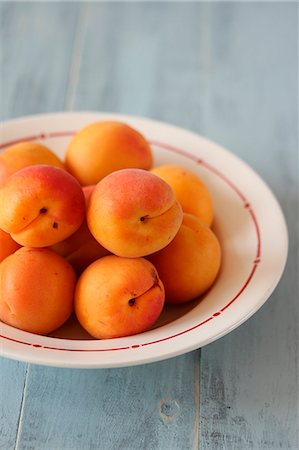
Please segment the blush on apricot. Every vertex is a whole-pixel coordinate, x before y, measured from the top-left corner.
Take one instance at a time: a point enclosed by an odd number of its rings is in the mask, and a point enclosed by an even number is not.
[[[113,255],[108,255],[94,262],[83,272],[78,281],[75,294],[75,311],[78,319],[82,326],[95,338],[104,339],[128,336],[146,331],[155,323],[162,311],[164,303],[164,288],[156,270],[150,262],[142,258],[124,258]]]
[[[110,174],[98,183],[92,193],[87,210],[87,221],[90,231],[98,242],[112,253],[125,257],[141,257],[159,250],[168,244],[175,236],[181,224],[183,215],[182,210],[170,186],[163,180],[157,176],[141,169],[123,169]]]
[[[7,179],[10,175],[27,166],[39,164],[45,164],[61,168],[64,168],[64,164],[52,150],[45,146],[37,142],[27,141],[29,142],[21,142],[9,147],[3,152],[0,155],[0,186],[4,184]]]
[[[152,165],[152,153],[150,145],[143,135],[135,129],[124,123],[116,121],[104,121],[93,123],[85,127],[78,132],[68,145],[66,152],[66,164],[67,170],[77,178],[82,185],[88,185],[95,184],[111,172],[125,168],[134,168],[149,169]]]
[[[69,237],[62,241],[52,246],[51,248],[66,259],[72,266],[74,268],[77,275],[81,274],[85,268],[93,262],[101,257],[108,255],[110,252],[98,243],[90,232],[85,218],[79,229]],[[83,187],[83,192],[85,197],[86,207],[87,207],[92,192],[95,187],[92,185]]]
[[[6,182],[0,189],[0,228],[9,233],[15,241],[24,246],[43,247],[52,245],[68,237],[80,227],[85,217],[85,201],[82,189],[77,180],[63,169],[46,165],[33,165],[20,170],[9,177]]]

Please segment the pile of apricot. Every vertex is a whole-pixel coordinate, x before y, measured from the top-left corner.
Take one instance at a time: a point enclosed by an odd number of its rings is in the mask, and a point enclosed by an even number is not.
[[[0,321],[31,333],[48,334],[62,325],[74,311],[81,325],[95,338],[104,339],[132,335],[150,329],[160,315],[165,303],[179,304],[198,298],[212,286],[219,271],[221,256],[220,243],[211,228],[213,217],[213,206],[209,190],[197,175],[184,167],[172,165],[153,167],[153,158],[150,144],[140,132],[123,122],[102,122],[92,123],[79,131],[66,147],[65,160],[61,161],[52,150],[36,142],[21,142],[6,149],[0,156]]]

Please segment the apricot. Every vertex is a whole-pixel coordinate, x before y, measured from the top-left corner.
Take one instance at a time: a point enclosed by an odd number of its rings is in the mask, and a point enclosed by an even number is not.
[[[176,200],[174,193],[170,186],[160,178],[142,169],[123,169],[110,174],[99,182],[92,193],[87,210],[87,221],[89,229],[97,241],[104,247],[116,255],[126,257],[141,257],[159,250],[168,244],[175,236],[181,224],[183,214],[180,206]]]
[[[177,235],[169,245],[158,252],[148,256],[147,259],[153,263],[157,270],[165,288],[166,303],[184,303],[200,296],[211,287],[215,280],[220,267],[221,257],[221,251],[219,241],[211,229],[203,222],[195,216],[185,213],[184,214],[183,222]]]
[[[67,170],[77,178],[82,185],[91,185],[96,183],[110,173],[116,170],[133,167],[134,168],[149,169],[152,165],[152,154],[150,145],[144,137],[135,129],[124,123],[113,121],[103,121],[90,124],[78,132],[70,142],[66,150],[66,159],[65,161]]]
[[[75,178],[64,170],[56,167],[45,165],[32,165],[20,170],[9,177],[6,182],[0,189],[0,228],[11,235],[16,242],[24,246],[43,247],[52,245],[64,239],[74,233],[81,225],[85,216],[85,200],[81,186]]]
[[[75,313],[83,328],[96,338],[101,339],[107,339],[133,335],[148,330],[155,322],[161,313],[164,303],[164,289],[156,270],[150,262],[142,258],[124,258],[113,255],[108,255],[94,262],[83,272],[78,281],[75,293]]]
[[[0,186],[4,184],[6,180],[10,175],[23,168],[31,165],[42,164],[50,165],[55,167],[64,168],[63,162],[56,156],[54,152],[47,147],[36,142],[29,141],[27,142],[21,142],[9,147],[3,152],[0,155]]]
[[[72,312],[75,286],[76,280],[74,270],[63,258],[50,249],[43,249],[23,247],[0,263],[0,320],[12,326],[28,332],[40,334],[47,334],[59,327],[66,321]]]
[[[13,240],[9,234],[0,229],[0,262],[2,261],[8,256],[13,253],[21,247],[20,245]]]
[[[101,257],[109,254],[109,251],[99,244],[95,239],[88,228],[86,218],[85,218],[81,226],[76,232],[66,239],[52,246],[51,248],[63,257],[65,257],[75,270],[76,274],[78,275],[90,264]],[[83,187],[83,192],[85,197],[86,209],[89,202],[90,196],[95,186],[89,186]]]
[[[201,179],[192,171],[181,166],[173,165],[162,165],[151,169],[151,172],[160,177],[170,185],[174,191],[177,199],[181,205],[184,212],[192,214],[196,216],[203,221],[209,226],[212,224],[213,216],[213,204],[211,195],[207,187]]]

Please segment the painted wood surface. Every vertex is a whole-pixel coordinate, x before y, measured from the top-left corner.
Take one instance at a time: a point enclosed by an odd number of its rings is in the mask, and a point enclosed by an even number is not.
[[[104,370],[68,370],[29,365],[4,359],[0,360],[0,450],[63,450],[89,449],[112,450],[145,450],[298,449],[298,443],[298,223],[298,167],[297,96],[298,28],[296,3],[221,3],[171,2],[29,3],[1,2],[0,7],[0,119],[55,110],[93,110],[112,111],[152,117],[188,128],[215,140],[235,152],[260,173],[278,197],[287,218],[290,236],[290,252],[285,275],[272,297],[259,312],[240,328],[205,348],[167,361],[133,368]]]

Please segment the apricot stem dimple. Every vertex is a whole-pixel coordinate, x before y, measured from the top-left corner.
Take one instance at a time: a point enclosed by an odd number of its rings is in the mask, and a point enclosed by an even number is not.
[[[45,214],[47,211],[48,210],[44,207],[40,209],[40,213],[43,214]]]
[[[144,222],[148,216],[149,215],[145,215],[145,216],[140,217],[140,222]]]
[[[54,222],[52,226],[55,230],[56,229],[58,228],[58,223],[56,222]]]
[[[153,269],[152,273],[153,277],[153,283],[148,289],[138,296],[138,298],[136,293],[136,298],[134,298],[129,299],[128,301],[128,305],[130,306],[134,306],[136,302],[136,299],[141,297],[146,294],[153,289],[157,287],[161,290],[161,287],[159,283],[159,279],[155,271]]]
[[[129,306],[133,306],[135,304],[135,300],[136,299],[132,298],[128,301]]]

